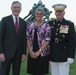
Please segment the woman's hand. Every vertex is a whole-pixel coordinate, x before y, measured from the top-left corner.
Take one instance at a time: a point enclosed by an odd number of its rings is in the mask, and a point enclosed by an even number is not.
[[[37,57],[41,54],[41,50],[37,50],[39,51],[35,52],[35,56]]]
[[[30,54],[31,58],[36,59],[37,57],[33,51],[32,50],[28,53]]]

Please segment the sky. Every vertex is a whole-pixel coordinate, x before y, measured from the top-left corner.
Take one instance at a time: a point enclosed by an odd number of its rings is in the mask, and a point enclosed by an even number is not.
[[[59,3],[58,4],[60,3],[68,5],[67,6],[67,8],[65,10],[65,17],[64,15],[65,19],[70,20],[73,22],[74,22],[75,26],[76,24],[76,10],[75,6],[76,4],[76,0],[41,0],[42,2],[45,6],[47,8],[51,11],[52,11],[52,15],[51,13],[50,18],[55,18],[55,13],[54,15],[55,12],[53,8],[52,9],[52,5]],[[0,19],[1,21],[2,17],[4,17],[8,15],[11,15],[12,11],[11,13],[11,5],[13,1],[17,1],[16,0],[0,0]],[[36,3],[36,4],[40,1],[38,0],[18,0],[20,3],[21,1],[22,6],[22,10],[20,14],[20,17],[24,18],[29,12],[29,10],[31,10],[33,6],[34,3]]]

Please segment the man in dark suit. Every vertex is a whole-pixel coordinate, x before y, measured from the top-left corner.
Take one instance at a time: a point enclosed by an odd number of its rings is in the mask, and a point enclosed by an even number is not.
[[[0,39],[0,60],[1,62],[0,75],[9,75],[9,72],[11,64],[12,64],[12,75],[20,75],[20,72],[21,60],[23,61],[25,60],[26,50],[26,25],[25,21],[21,18],[19,16],[21,9],[21,3],[17,1],[14,1],[11,6],[12,14],[12,15],[2,18],[1,24]]]
[[[55,14],[57,18],[58,19],[49,22],[49,23],[51,27],[51,34],[50,49],[50,57],[49,55],[50,61],[51,75],[69,75],[69,67],[72,62],[73,64],[75,53],[75,34],[74,23],[65,19],[64,18],[65,11],[64,10],[67,6],[64,4],[55,4],[56,5],[53,5],[54,10],[55,8]]]

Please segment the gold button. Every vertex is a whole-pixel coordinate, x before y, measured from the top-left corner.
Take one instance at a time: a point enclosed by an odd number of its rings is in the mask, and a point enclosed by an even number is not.
[[[58,25],[60,25],[59,23]]]
[[[63,48],[66,49],[66,47]]]
[[[57,30],[58,32],[58,27]]]
[[[55,34],[58,35],[58,33]]]

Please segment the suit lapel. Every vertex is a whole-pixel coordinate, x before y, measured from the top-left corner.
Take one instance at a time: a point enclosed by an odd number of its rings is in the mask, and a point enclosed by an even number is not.
[[[11,26],[14,30],[16,34],[16,32],[14,22],[11,14],[10,19]],[[22,21],[19,17],[19,24],[18,33],[19,35],[19,33],[22,28]]]
[[[15,27],[12,15],[11,14],[10,19],[11,26],[15,32],[16,33]]]
[[[18,33],[19,33],[22,27],[22,22],[20,18],[19,19],[19,26]]]

